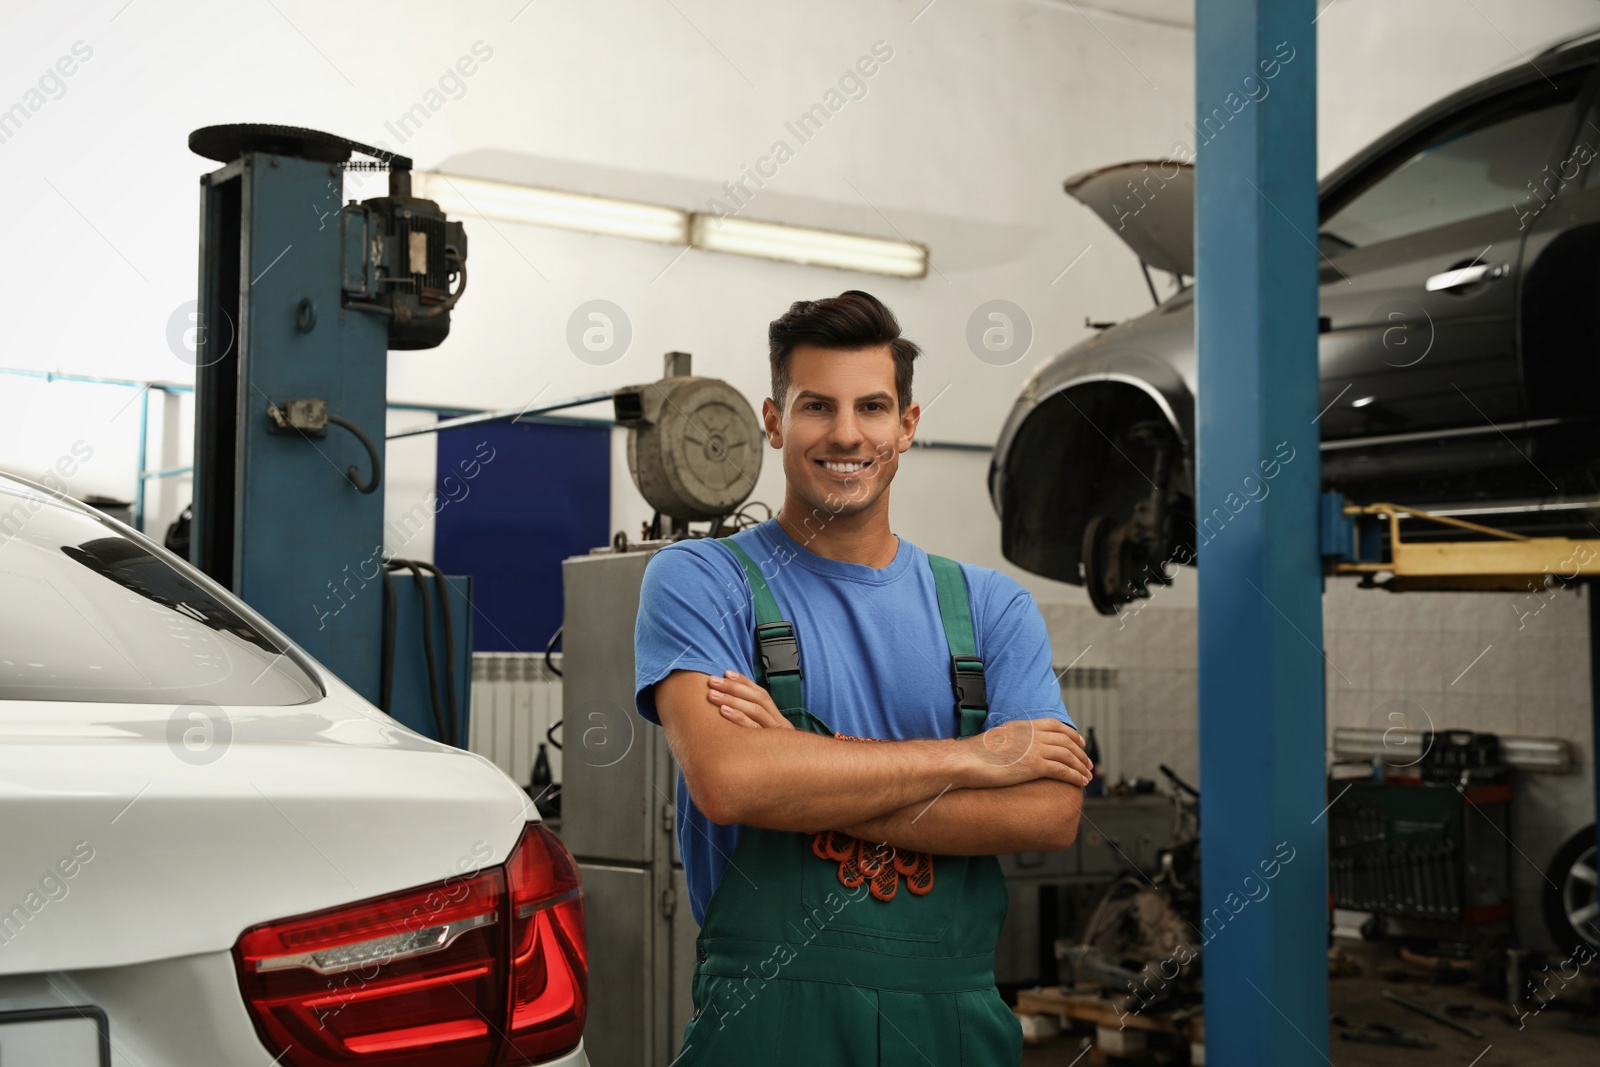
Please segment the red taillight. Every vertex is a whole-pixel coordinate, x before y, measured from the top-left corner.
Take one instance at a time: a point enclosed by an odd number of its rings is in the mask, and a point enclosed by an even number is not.
[[[244,933],[234,947],[242,991],[261,1038],[282,1064],[297,1067],[368,1064],[384,1067],[485,1067],[539,1062],[572,1049],[581,1037],[587,1005],[584,917],[576,866],[562,843],[540,823],[530,823],[505,866],[380,898],[258,926]]]
[[[576,864],[563,843],[540,823],[530,823],[517,849],[505,866],[511,915],[511,979],[509,999],[510,1022],[499,1063],[506,1066],[540,1061],[575,1047],[581,1036],[587,1009],[587,974],[585,920]]]

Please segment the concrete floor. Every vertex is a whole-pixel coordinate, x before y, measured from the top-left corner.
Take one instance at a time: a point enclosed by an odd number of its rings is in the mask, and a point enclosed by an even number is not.
[[[1482,1067],[1506,1067],[1537,1064],[1541,1067],[1591,1067],[1600,1061],[1600,1034],[1577,1033],[1569,1027],[1578,1016],[1553,1004],[1539,1012],[1535,1004],[1517,1023],[1501,998],[1489,997],[1467,987],[1442,987],[1386,980],[1374,974],[1331,981],[1330,998],[1332,1010],[1357,1025],[1373,1020],[1415,1031],[1436,1042],[1436,1049],[1422,1050],[1351,1042],[1338,1037],[1338,1027],[1330,1028],[1329,1056],[1334,1064],[1357,1064],[1378,1067],[1413,1067],[1420,1062]],[[1484,1035],[1480,1040],[1397,1006],[1381,995],[1385,989],[1444,1014],[1445,1005],[1471,1004],[1490,1014],[1488,1018],[1461,1020]]]
[[[1592,1067],[1600,1062],[1600,1033],[1579,1033],[1569,1027],[1579,1016],[1555,1002],[1537,1013],[1530,1011],[1521,1021],[1521,1028],[1512,1020],[1501,998],[1485,996],[1469,986],[1436,986],[1423,981],[1394,980],[1376,973],[1379,967],[1389,971],[1395,961],[1370,959],[1363,975],[1330,980],[1330,1008],[1358,1027],[1371,1020],[1414,1031],[1436,1042],[1437,1048],[1425,1050],[1352,1042],[1339,1037],[1339,1027],[1330,1026],[1328,1059],[1333,1067],[1421,1067],[1428,1064],[1456,1067]],[[1382,997],[1385,989],[1444,1014],[1445,1005],[1472,1004],[1490,1016],[1462,1021],[1483,1033],[1479,1040],[1406,1010]],[[1050,1045],[1027,1049],[1022,1062],[1025,1067],[1066,1067],[1076,1061],[1082,1067],[1090,1062],[1090,1056],[1080,1060],[1082,1035],[1076,1033],[1059,1038]],[[1307,1044],[1304,1064],[1318,1059]]]

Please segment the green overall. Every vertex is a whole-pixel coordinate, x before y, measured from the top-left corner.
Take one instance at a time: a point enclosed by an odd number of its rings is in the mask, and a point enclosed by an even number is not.
[[[676,1067],[707,1064],[807,1065],[1017,1065],[1023,1051],[1020,1025],[995,988],[992,960],[1009,899],[995,856],[936,856],[932,889],[898,891],[880,900],[863,880],[851,889],[841,880],[841,867],[814,854],[812,835],[746,826],[708,906],[699,936],[692,991],[695,1008]],[[803,707],[798,642],[754,561],[727,537],[721,539],[740,561],[752,588],[756,618],[756,679],[797,729],[836,736],[819,717]],[[930,555],[944,630],[950,649],[959,737],[979,733],[986,716],[986,702],[964,577],[955,561]]]

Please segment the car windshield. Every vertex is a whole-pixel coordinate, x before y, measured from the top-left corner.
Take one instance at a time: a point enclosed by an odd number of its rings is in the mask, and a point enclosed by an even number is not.
[[[29,491],[0,482],[0,699],[175,704],[199,700],[219,705],[296,705],[321,698],[321,687],[280,642],[179,569],[107,523]]]

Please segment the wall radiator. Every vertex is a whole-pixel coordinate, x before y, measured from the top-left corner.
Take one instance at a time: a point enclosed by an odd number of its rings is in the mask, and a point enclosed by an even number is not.
[[[1114,784],[1123,770],[1121,762],[1121,724],[1118,708],[1117,668],[1108,667],[1074,667],[1064,671],[1058,665],[1057,669],[1063,702],[1086,742],[1089,728],[1093,727],[1099,751],[1097,766],[1107,786]]]
[[[468,749],[488,758],[520,784],[527,785],[539,743],[546,741],[547,730],[562,717],[562,679],[550,672],[541,653],[474,653]],[[1084,737],[1092,726],[1100,751],[1099,766],[1109,786],[1121,773],[1121,724],[1118,712],[1117,668],[1106,667],[1074,667],[1069,670],[1057,665],[1063,703]],[[561,752],[552,745],[546,748],[555,781],[561,781]],[[551,654],[556,667],[560,669],[562,653]]]
[[[544,653],[474,652],[473,658],[468,750],[487,757],[520,784],[527,786],[539,743],[546,742],[548,728],[562,718],[562,681],[546,666]],[[546,745],[554,781],[561,782],[561,752],[553,745]],[[557,669],[561,668],[562,654],[556,651],[551,657]],[[559,729],[554,737],[563,739]]]

